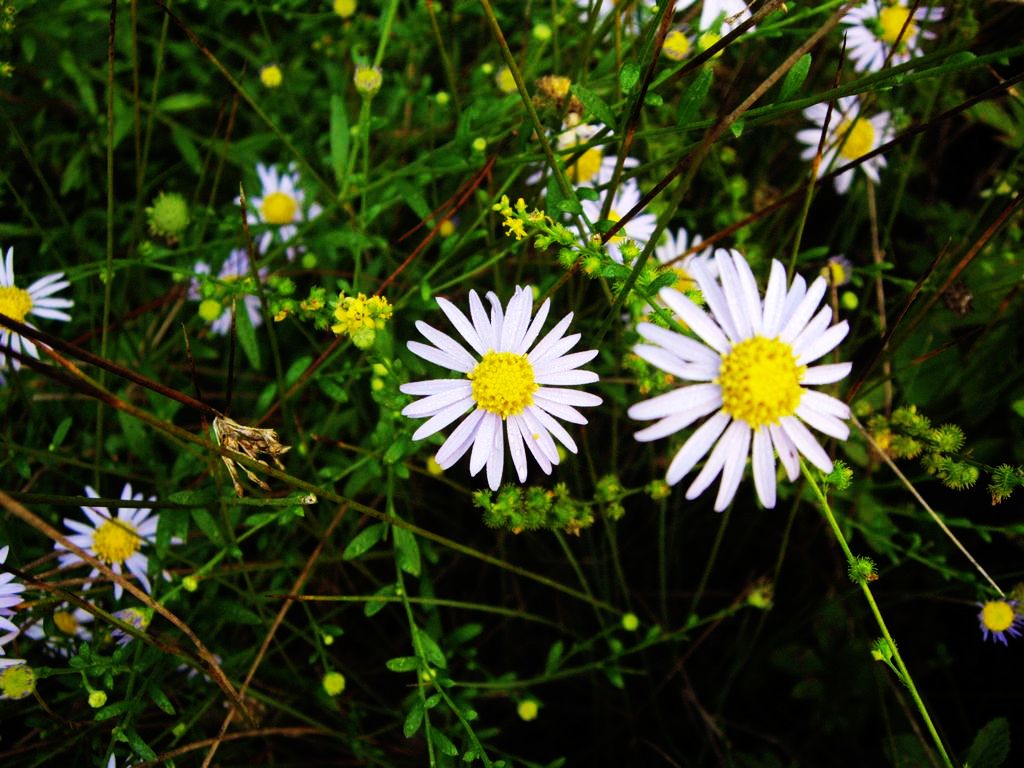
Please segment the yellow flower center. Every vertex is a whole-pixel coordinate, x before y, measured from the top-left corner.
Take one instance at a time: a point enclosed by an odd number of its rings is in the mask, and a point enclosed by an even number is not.
[[[896,6],[882,8],[879,14],[878,21],[881,31],[880,39],[891,45],[896,42],[910,14],[909,9]],[[904,43],[912,37],[915,31],[915,24],[911,21],[907,26],[900,43]]]
[[[672,269],[676,276],[676,281],[673,285],[673,288],[681,292],[690,292],[698,290],[698,285],[692,276],[683,268],[675,265]]]
[[[619,230],[619,233],[610,238],[607,242],[610,243],[618,244],[624,241],[626,237],[624,233],[624,228]],[[609,211],[608,217],[608,221],[615,223],[621,219],[621,215],[613,209]]]
[[[97,558],[109,564],[122,564],[138,551],[142,544],[142,540],[132,525],[122,520],[108,520],[99,527],[93,537],[93,549]]]
[[[569,166],[568,171],[573,182],[579,184],[584,183],[588,183],[594,179],[597,175],[602,163],[603,157],[601,150],[597,146],[587,150],[580,156],[576,162]]]
[[[27,291],[13,286],[0,287],[0,312],[18,322],[24,322],[26,316],[31,310],[33,306],[31,297]]]
[[[852,127],[850,121],[845,120],[838,126],[836,134],[843,143],[839,153],[842,157],[849,160],[855,160],[870,151],[874,145],[875,133],[874,128],[870,121],[858,118],[853,122]]]
[[[776,339],[756,336],[736,344],[722,359],[717,383],[721,386],[723,403],[722,408],[727,414],[746,423],[753,429],[777,423],[781,417],[793,415],[799,405],[802,394],[800,379],[807,368],[797,365],[791,345]]]
[[[78,628],[78,623],[71,612],[67,611],[55,611],[53,615],[53,621],[58,630],[67,635],[75,635]]]
[[[276,65],[267,65],[261,69],[260,74],[261,81],[266,88],[277,88],[283,83],[283,74],[281,69]]]
[[[989,601],[984,604],[981,615],[981,621],[988,630],[995,632],[1002,632],[1010,628],[1014,622],[1015,614],[1013,607],[1007,601]]]
[[[260,208],[263,219],[268,223],[277,225],[286,224],[293,222],[298,208],[298,204],[294,197],[279,191],[270,194],[265,197]]]
[[[688,54],[690,47],[690,42],[684,33],[678,30],[672,30],[666,37],[664,42],[662,51],[665,56],[673,61],[680,61]]]
[[[511,415],[518,415],[528,406],[533,403],[533,394],[538,388],[532,366],[526,356],[507,352],[488,351],[477,366],[466,375],[472,383],[472,394],[475,401],[480,408],[499,415],[504,419]]]
[[[514,92],[517,87],[513,76],[509,68],[505,67],[500,71],[496,77],[496,83],[499,90],[506,94]]]

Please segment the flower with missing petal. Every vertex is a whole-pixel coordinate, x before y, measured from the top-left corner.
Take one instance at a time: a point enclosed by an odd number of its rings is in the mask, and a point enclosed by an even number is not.
[[[550,308],[550,299],[545,301],[532,319],[533,295],[530,287],[518,287],[505,308],[493,292],[488,292],[489,316],[476,291],[469,291],[470,319],[445,298],[436,298],[441,309],[475,354],[453,338],[420,320],[415,325],[432,345],[408,341],[410,351],[428,361],[463,374],[460,378],[411,382],[401,386],[402,393],[422,397],[404,408],[402,414],[411,418],[430,418],[412,434],[415,441],[432,435],[469,412],[442,445],[435,458],[442,469],[448,469],[471,449],[470,472],[474,476],[486,465],[489,488],[497,491],[502,477],[506,440],[520,482],[526,482],[528,450],[547,475],[560,459],[552,436],[574,454],[578,447],[558,419],[584,425],[588,422],[576,408],[600,405],[600,397],[564,387],[597,382],[597,373],[577,369],[598,355],[596,349],[566,354],[580,341],[580,334],[565,335],[573,316],[571,312],[537,343]]]
[[[714,509],[722,511],[732,502],[751,454],[755,488],[763,506],[770,508],[776,503],[776,452],[791,482],[800,474],[799,453],[824,473],[832,470],[832,461],[805,425],[843,441],[848,437],[849,407],[843,402],[807,387],[839,381],[851,371],[850,363],[810,365],[836,347],[849,331],[846,321],[830,326],[833,314],[829,306],[819,309],[828,284],[820,276],[808,287],[799,275],[787,289],[785,267],[774,259],[763,301],[751,268],[739,252],[720,249],[714,254],[720,275],[716,280],[699,260],[690,267],[711,315],[671,287],[662,290],[659,297],[698,338],[642,322],[637,329],[646,342],[635,346],[636,355],[679,379],[694,383],[633,405],[628,412],[632,419],[657,421],[636,434],[638,441],[651,441],[671,435],[710,415],[678,449],[667,470],[666,482],[676,484],[710,451],[710,455],[686,493],[686,499],[694,499],[722,474]]]
[[[142,545],[154,542],[158,523],[158,515],[152,514],[150,508],[134,508],[123,506],[119,508],[116,517],[111,514],[108,508],[99,506],[81,506],[82,510],[90,521],[91,526],[70,518],[64,518],[64,524],[75,533],[67,539],[106,564],[117,574],[122,574],[125,568],[136,577],[147,593],[151,593],[151,585],[147,575],[148,559],[141,551]],[[62,553],[57,557],[62,567],[70,567],[82,562],[81,558],[58,543],[53,547]],[[133,494],[131,485],[126,483],[120,498],[125,501],[145,501],[141,493]],[[114,597],[119,599],[124,591],[120,583],[114,583]],[[91,487],[85,486],[85,494],[93,499],[100,495]],[[99,570],[94,568],[89,575],[91,579],[99,574]],[[155,497],[147,499],[153,501]]]
[[[984,640],[992,639],[992,641],[1008,645],[1008,636],[1021,637],[1021,631],[1024,627],[1024,615],[1018,612],[1018,603],[1013,600],[1000,599],[988,601],[980,605],[978,617]]]
[[[202,318],[209,323],[212,333],[225,336],[231,328],[231,301],[234,294],[223,286],[216,286],[212,282],[208,285],[205,295],[199,279],[193,276],[188,293],[188,299],[200,302],[199,313]],[[249,286],[255,289],[255,282],[251,280],[250,262],[247,252],[242,249],[236,249],[231,252],[219,271],[217,277],[221,282],[249,281]],[[248,316],[251,325],[255,328],[262,324],[261,302],[259,296],[251,293],[246,293],[241,304]],[[195,275],[209,275],[211,271],[210,265],[200,260],[193,268]],[[264,281],[269,273],[266,267],[258,269],[259,280]]]
[[[287,245],[286,254],[289,261],[295,258],[297,249],[292,242],[298,233],[297,225],[318,217],[323,209],[316,203],[306,204],[304,192],[300,186],[299,173],[292,167],[282,173],[276,166],[267,166],[257,163],[257,172],[262,188],[260,196],[250,198],[247,213],[250,226],[258,224],[267,225],[258,241],[258,251],[265,254],[270,247],[276,234],[278,241]]]
[[[70,322],[71,316],[61,310],[74,306],[72,300],[54,297],[54,294],[70,286],[69,282],[64,279],[64,273],[53,273],[35,281],[26,289],[19,288],[14,282],[13,259],[13,247],[8,247],[5,259],[0,257],[0,312],[16,321],[33,326],[26,321],[29,315]],[[0,369],[7,366],[7,356],[3,353],[8,349],[37,358],[38,352],[34,342],[0,324]],[[11,365],[16,371],[20,366],[20,361],[11,357]]]
[[[906,0],[893,0],[883,3],[870,0],[862,6],[851,10],[842,18],[841,23],[846,26],[847,50],[856,72],[875,72],[881,70],[888,60],[889,65],[893,66],[905,63],[915,56],[921,55],[920,39],[933,39],[937,36],[933,31],[921,28],[920,24],[941,20],[945,10],[937,7],[918,7],[912,12]]]
[[[844,165],[859,158],[892,139],[894,133],[889,112],[883,111],[869,118],[862,116],[859,101],[856,96],[840,97],[829,119],[828,128],[821,161],[817,171],[819,178],[834,166]],[[827,104],[816,104],[804,110],[805,117],[817,124],[817,128],[798,131],[796,139],[807,145],[800,156],[807,161],[815,157],[828,111]],[[879,171],[886,166],[886,158],[880,154],[861,162],[858,166],[873,183],[879,183]],[[842,195],[850,188],[856,168],[852,168],[834,178],[835,190]]]

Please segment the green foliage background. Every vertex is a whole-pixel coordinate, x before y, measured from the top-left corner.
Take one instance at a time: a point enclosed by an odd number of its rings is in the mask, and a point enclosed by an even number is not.
[[[72,323],[37,322],[40,329],[220,411],[242,424],[274,427],[289,451],[283,472],[257,472],[274,490],[236,497],[203,411],[91,364],[80,369],[111,394],[103,405],[76,375],[9,369],[0,396],[0,485],[8,499],[55,528],[78,513],[85,484],[114,499],[125,482],[158,500],[153,595],[208,647],[251,718],[224,726],[230,700],[184,630],[158,614],[144,636],[120,647],[111,641],[112,612],[138,600],[115,601],[105,581],[83,592],[84,570],[59,571],[49,538],[5,506],[0,542],[12,546],[7,563],[30,588],[15,620],[54,633],[52,610],[76,595],[99,610],[92,642],[52,651],[23,635],[4,649],[34,667],[36,694],[0,704],[2,765],[202,764],[216,742],[216,765],[724,765],[742,767],[944,764],[901,679],[870,655],[878,630],[808,484],[781,484],[775,510],[759,509],[749,482],[725,515],[655,486],[682,438],[640,445],[625,414],[646,375],[628,357],[635,339],[615,299],[655,278],[602,260],[597,270],[567,268],[579,255],[508,237],[492,207],[506,193],[559,218],[575,204],[551,184],[547,196],[524,180],[546,162],[529,111],[541,75],[569,76],[590,120],[612,125],[604,150],[613,157],[632,130],[633,175],[647,192],[681,163],[683,172],[648,207],[664,223],[709,235],[736,226],[717,244],[742,249],[761,278],[775,257],[813,278],[831,255],[845,254],[855,266],[840,313],[853,327],[839,354],[855,368],[838,390],[876,440],[886,441],[911,484],[1008,594],[1021,579],[1021,517],[1012,495],[1024,455],[1021,307],[1022,10],[1011,2],[951,2],[923,56],[875,75],[852,72],[835,28],[727,129],[720,122],[841,6],[791,1],[724,46],[723,56],[673,62],[655,52],[659,16],[635,8],[602,19],[562,0],[494,3],[415,0],[364,2],[345,20],[326,3],[183,0],[177,3],[3,0],[17,14],[0,39],[0,59],[14,68],[0,83],[0,249],[13,246],[17,284],[60,270],[71,280]],[[435,295],[463,304],[469,287],[508,299],[517,284],[534,284],[595,348],[603,403],[573,435],[581,447],[547,478],[531,466],[530,485],[558,491],[553,530],[508,531],[492,504],[545,505],[550,496],[480,495],[463,462],[437,477],[426,466],[443,436],[414,444],[400,384],[439,374],[405,349],[419,319],[443,328]],[[954,765],[989,768],[1020,763],[1020,647],[982,643],[976,602],[997,596],[855,428],[848,442],[828,448],[853,471],[849,488],[830,487],[829,500],[854,551],[878,563],[873,592]],[[247,242],[235,197],[258,194],[256,163],[296,164],[306,195],[325,209],[298,234],[305,253],[290,263],[279,245],[260,258],[274,278],[260,288],[265,323],[254,329],[238,311],[235,341],[211,333],[186,292],[198,260],[218,265]],[[851,93],[892,114],[899,132],[871,205],[863,174],[844,197],[827,181],[807,191],[810,168],[794,138],[807,106]],[[314,290],[372,294],[382,287],[396,313],[365,351],[296,310],[278,323],[270,316]],[[161,191],[183,194],[192,219],[175,245],[148,233],[146,209]],[[523,74],[526,94],[501,92],[494,79],[504,64],[495,23]],[[356,64],[379,64],[384,85],[369,99],[352,85]],[[554,131],[564,113],[540,98],[538,119]],[[345,675],[345,691],[329,697],[320,682],[331,670]],[[271,63],[283,71],[281,87],[264,88],[258,72]],[[876,287],[882,286],[890,344],[882,348]],[[960,427],[963,444],[943,444],[946,423]],[[539,702],[536,720],[519,718],[523,701]],[[677,12],[672,24],[689,29],[693,8]],[[568,518],[590,522],[573,536]]]

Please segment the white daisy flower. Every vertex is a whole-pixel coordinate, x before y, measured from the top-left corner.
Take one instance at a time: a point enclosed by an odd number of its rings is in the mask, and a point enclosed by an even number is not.
[[[81,506],[92,526],[68,518],[64,519],[64,525],[76,533],[67,538],[82,549],[108,565],[116,574],[122,574],[125,568],[136,577],[147,593],[151,593],[151,585],[147,575],[148,559],[141,551],[142,546],[155,540],[159,517],[148,508],[138,508],[120,507],[115,518],[106,507],[92,506]],[[82,562],[80,557],[56,542],[55,549],[65,552],[58,557],[61,567],[70,567]],[[126,482],[121,495],[122,500],[145,501],[141,493],[132,494],[132,486]],[[93,499],[100,495],[91,486],[85,486],[85,494]],[[123,586],[114,583],[114,598],[119,599],[123,592]],[[89,575],[91,579],[100,572],[94,568]]]
[[[570,182],[577,186],[602,186],[608,184],[612,178],[617,160],[616,156],[606,156],[602,145],[594,145],[583,151],[576,161],[566,167],[566,174]],[[572,125],[564,124],[562,132],[557,135],[557,150],[567,162],[578,153],[578,148],[589,144],[599,132],[606,127],[602,124],[582,124]],[[545,177],[544,170],[539,170],[530,175],[525,182],[530,185],[537,184]],[[634,158],[625,158],[623,168],[632,168],[640,163]]]
[[[287,245],[297,236],[297,224],[314,219],[323,211],[316,202],[307,206],[304,193],[299,185],[300,177],[293,165],[285,172],[279,172],[276,166],[267,166],[257,163],[257,171],[262,187],[261,195],[248,200],[247,214],[250,225],[259,224],[269,225],[258,240],[258,251],[263,254],[268,251],[276,234],[279,241]],[[292,260],[298,251],[294,245],[285,249],[288,260]]]
[[[114,617],[132,626],[144,634],[152,620],[152,611],[141,607],[130,607],[114,612]],[[118,645],[125,645],[133,640],[134,636],[116,626],[111,631],[111,636]]]
[[[27,320],[28,315],[70,322],[71,316],[60,310],[73,307],[73,300],[55,297],[54,294],[70,286],[69,282],[64,279],[64,273],[54,273],[38,279],[26,289],[18,288],[14,282],[13,259],[13,247],[8,247],[5,259],[0,259],[0,313],[34,328]],[[38,359],[39,355],[34,342],[0,325],[0,368],[7,367],[7,358],[4,352],[8,348],[16,352],[28,355]],[[20,366],[18,359],[10,358],[11,367],[17,370]]]
[[[203,298],[199,279],[194,276],[189,287],[188,299],[200,302],[199,315],[210,324],[212,333],[225,336],[230,330],[231,320],[230,302],[227,297],[219,298],[215,295]],[[250,264],[247,252],[243,249],[234,249],[230,254],[218,273],[218,278],[223,281],[231,281],[250,277]],[[261,302],[257,295],[247,294],[242,303],[252,326],[257,327],[262,324]],[[211,274],[210,264],[201,261],[194,264],[193,271],[198,275]],[[258,272],[261,282],[266,279],[269,271],[265,268],[260,268]]]
[[[574,454],[578,446],[557,419],[585,425],[587,421],[575,407],[592,407],[602,402],[600,397],[564,387],[597,382],[597,373],[577,369],[597,356],[597,349],[566,354],[580,341],[580,334],[565,335],[573,316],[570,312],[543,339],[535,344],[550,309],[550,300],[545,301],[531,321],[533,298],[531,287],[517,287],[505,310],[493,291],[485,294],[491,306],[489,317],[476,291],[469,291],[470,320],[448,300],[438,297],[437,304],[475,353],[475,357],[457,340],[419,320],[415,326],[434,346],[410,340],[407,345],[411,352],[433,363],[463,374],[463,378],[420,381],[401,385],[402,393],[423,397],[404,408],[402,414],[411,418],[429,418],[412,436],[418,441],[443,429],[472,409],[441,446],[434,459],[443,470],[452,467],[471,447],[470,472],[474,476],[486,465],[489,488],[497,490],[501,481],[505,451],[505,434],[519,481],[527,481],[527,448],[547,475],[560,460],[552,435]]]
[[[830,117],[823,155],[818,171],[819,178],[831,169],[832,165],[843,165],[859,158],[892,139],[894,134],[890,113],[886,111],[869,118],[862,116],[857,96],[841,97]],[[828,108],[826,104],[816,104],[804,110],[805,117],[817,124],[818,128],[799,130],[795,138],[807,145],[801,155],[802,159],[811,160],[816,154]],[[858,166],[873,183],[879,183],[879,171],[888,163],[883,155],[878,155],[863,162]],[[853,180],[856,169],[852,168],[835,178],[834,183],[837,192],[843,194],[847,192]]]
[[[824,473],[832,470],[832,461],[805,425],[837,439],[847,439],[849,408],[844,402],[806,387],[833,383],[849,375],[851,363],[809,365],[834,349],[850,330],[845,320],[829,327],[833,313],[828,305],[818,310],[828,285],[820,276],[808,287],[799,275],[787,290],[785,267],[774,259],[763,301],[750,267],[740,252],[717,249],[715,257],[721,277],[713,279],[699,260],[690,267],[711,312],[710,316],[683,294],[669,287],[659,292],[663,301],[699,338],[695,339],[646,322],[638,325],[639,334],[650,343],[636,345],[634,352],[651,364],[683,380],[698,382],[633,405],[627,412],[632,419],[657,421],[634,435],[641,442],[669,436],[712,414],[682,445],[668,467],[666,481],[675,485],[711,450],[710,456],[686,493],[686,499],[695,499],[722,473],[714,510],[722,511],[732,502],[751,454],[755,488],[762,504],[769,509],[776,503],[776,452],[791,482],[800,474],[799,452]]]
[[[698,26],[700,30],[705,31],[711,30],[719,32],[723,36],[751,17],[751,13],[745,0],[703,0]],[[694,4],[695,0],[683,0],[676,5],[677,12]]]
[[[919,7],[912,15],[907,0],[891,0],[885,4],[871,0],[863,6],[850,11],[841,19],[841,24],[847,25],[847,49],[855,71],[860,72],[881,70],[887,61],[893,66],[905,63],[912,58],[921,54],[920,39],[933,39],[937,36],[933,31],[921,28],[919,24],[937,21],[943,18],[944,12],[942,8]]]
[[[713,247],[709,246],[681,259],[679,257],[691,248],[700,245],[703,239],[700,235],[694,235],[691,243],[689,234],[685,228],[680,228],[674,236],[666,230],[664,243],[656,247],[655,256],[661,264],[666,266],[676,274],[677,279],[673,286],[677,291],[686,292],[697,290],[697,285],[689,270],[689,266],[695,259],[699,259],[714,274],[718,271],[712,258]]]
[[[606,244],[607,251],[614,261],[623,263],[619,245],[626,239],[634,240],[642,250],[658,225],[656,215],[648,213],[641,213],[633,218],[613,237]],[[613,195],[611,207],[606,219],[616,223],[640,201],[641,195],[639,188],[635,181],[631,179],[623,182]],[[593,222],[600,221],[608,191],[604,190],[596,201],[582,199],[581,204],[587,217]]]
[[[15,612],[10,609],[22,601],[21,594],[25,589],[24,585],[16,581],[13,574],[0,569],[0,616],[11,616]],[[10,547],[5,545],[0,550],[0,565],[5,563]]]
[[[44,642],[49,649],[62,656],[68,656],[70,647],[66,641],[70,638],[75,638],[89,642],[92,638],[92,633],[88,625],[94,621],[94,616],[84,609],[62,604],[52,612],[52,620],[57,633],[51,635],[47,633],[43,621],[38,621],[26,628],[24,632],[25,636],[38,642]]]

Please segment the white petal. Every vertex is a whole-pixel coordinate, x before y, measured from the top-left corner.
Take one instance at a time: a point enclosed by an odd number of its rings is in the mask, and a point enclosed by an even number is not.
[[[679,388],[674,390],[634,404],[627,411],[629,417],[636,420],[659,419],[702,407],[709,403],[721,403],[721,387],[716,384],[698,384]]]
[[[547,362],[562,356],[578,343],[582,334],[576,333],[564,337],[547,346],[539,353],[535,351],[528,353],[527,358],[535,368]]]
[[[762,330],[762,317],[763,311],[756,279],[746,259],[737,250],[732,250],[731,253],[737,274],[740,297],[744,314],[750,323],[753,334],[760,334]]]
[[[805,404],[822,413],[833,416],[840,419],[850,419],[850,408],[846,403],[831,396],[814,390],[804,390],[802,394],[801,404]]]
[[[597,382],[599,378],[598,374],[594,372],[583,370],[570,370],[538,376],[534,379],[538,385],[563,386],[570,386],[586,384]]]
[[[707,346],[691,338],[678,333],[647,322],[642,322],[637,325],[637,329],[641,337],[654,342],[668,350],[681,359],[687,361],[696,361],[710,363],[716,365],[720,362],[720,355]]]
[[[751,428],[743,422],[735,420],[721,440],[727,444],[728,448],[722,473],[722,477],[714,507],[715,511],[724,511],[732,501],[743,477],[747,458],[750,450],[751,434]],[[730,435],[731,430],[734,434]]]
[[[479,424],[486,412],[478,408],[468,415],[455,429],[440,448],[435,457],[435,461],[444,469],[448,469],[463,456],[475,439]]]
[[[715,261],[718,266],[726,307],[725,314],[719,309],[712,306],[712,310],[720,325],[726,328],[725,317],[730,319],[735,330],[734,341],[748,338],[753,334],[749,316],[745,311],[742,300],[738,274],[730,252],[724,249],[718,249],[715,253]],[[709,298],[705,293],[705,299]]]
[[[486,467],[487,469],[487,479],[489,488],[493,491],[497,491],[500,485],[503,470],[504,454],[503,424],[499,420],[493,433],[492,444]]]
[[[831,472],[833,465],[828,455],[803,424],[797,419],[791,416],[780,419],[780,425],[799,452],[805,456],[812,464],[825,473]]]
[[[728,301],[722,287],[706,268],[703,263],[690,265],[690,272],[699,285],[704,300],[711,311],[711,315],[731,341],[735,342],[741,338],[740,330],[734,321]],[[725,256],[727,252],[722,249],[716,249],[714,262],[721,275],[721,265],[718,261],[719,254]]]
[[[547,360],[540,364],[534,365],[534,374],[537,378],[564,371],[575,369],[593,360],[598,354],[598,350],[586,350]]]
[[[572,453],[578,453],[577,445],[564,427],[544,410],[536,406],[529,406],[526,410],[532,417],[537,419],[540,423]]]
[[[774,508],[776,501],[776,479],[774,453],[770,436],[765,427],[756,430],[753,435],[752,456],[752,469],[755,487],[758,497],[765,508]]]
[[[577,424],[584,425],[588,423],[587,419],[578,411],[571,406],[554,401],[548,400],[536,394],[534,396],[534,404],[537,408],[542,410],[561,420]]]
[[[475,362],[471,365],[466,365],[461,361],[442,351],[432,346],[416,341],[407,341],[407,348],[416,355],[428,361],[445,368],[463,373],[467,373],[475,366]]]
[[[436,300],[439,306],[451,323],[473,349],[482,357],[488,350],[470,321],[453,303],[442,297],[437,297]]]
[[[514,417],[509,417],[506,422],[506,427],[508,442],[513,464],[516,470],[520,483],[525,483],[527,478],[527,470],[526,451],[521,433],[518,427],[514,421]]]
[[[456,388],[423,398],[406,406],[400,413],[409,418],[426,418],[438,413],[454,403],[471,398],[471,384],[467,381],[464,387]]]
[[[453,422],[466,412],[473,404],[472,397],[467,396],[444,408],[432,416],[417,429],[411,437],[415,441],[427,437],[441,430]]]
[[[449,336],[426,323],[418,320],[415,324],[417,329],[437,348],[457,361],[461,367],[457,370],[470,370],[476,366],[477,362],[463,346]]]
[[[845,363],[831,364],[811,367],[806,370],[800,382],[803,385],[821,385],[834,383],[841,380],[847,376],[852,369],[852,363],[846,361]]]
[[[849,436],[849,426],[834,416],[822,412],[807,404],[803,401],[794,413],[807,424],[825,435],[841,440],[846,440]]]
[[[538,337],[549,312],[552,300],[546,299],[537,312],[529,326],[525,334],[519,343],[520,347],[517,352],[521,354],[526,353],[534,342]]]
[[[791,346],[795,357],[799,358],[803,351],[822,334],[832,321],[832,308],[825,304],[808,323],[803,330],[793,341]]]
[[[803,351],[797,359],[797,365],[806,365],[813,362],[831,351],[845,338],[849,331],[849,324],[844,320],[830,328],[822,334]]]
[[[456,389],[467,389],[471,388],[471,383],[465,379],[436,379],[432,380],[424,380],[402,384],[399,388],[402,393],[415,396],[432,395]]]
[[[738,447],[743,434],[743,427],[749,430],[743,422],[733,421],[718,441],[701,470],[689,486],[684,497],[691,501],[696,498],[706,490],[720,474],[728,461]],[[720,511],[716,501],[715,507],[716,511]]]
[[[602,398],[593,394],[573,389],[541,387],[536,392],[534,396],[542,398],[547,401],[580,407],[591,407],[599,405],[603,402]]]
[[[725,334],[715,321],[699,308],[687,297],[681,293],[670,288],[664,288],[659,293],[659,298],[681,318],[683,322],[711,347],[720,353],[724,354],[730,350],[731,346]]]
[[[707,452],[729,424],[731,417],[720,411],[698,428],[687,440],[675,455],[667,470],[666,481],[669,485],[673,485],[686,475]]]
[[[769,425],[768,430],[774,447],[784,467],[790,482],[796,481],[800,474],[800,465],[796,447],[779,425]]]
[[[803,329],[821,302],[827,288],[827,284],[824,278],[818,277],[810,286],[800,302],[793,310],[791,314],[784,317],[784,325],[779,337],[784,342],[791,343]]]
[[[469,295],[470,310],[473,324],[484,347],[489,350],[496,350],[498,344],[496,339],[485,309],[482,302],[477,294],[474,290],[470,290]]]
[[[477,431],[470,459],[470,473],[473,477],[483,468],[489,459],[493,444],[493,435],[495,430],[501,428],[501,417],[494,413],[486,412]]]
[[[684,411],[670,414],[648,427],[635,433],[634,438],[639,441],[643,442],[655,440],[675,433],[688,426],[709,413],[720,407],[721,401],[719,397],[714,401],[690,408]]]
[[[491,305],[490,318],[492,333],[496,343],[495,351],[503,351],[500,344],[502,329],[504,322],[504,311],[500,300],[493,291],[489,291],[486,296]]]
[[[547,333],[544,337],[530,352],[528,356],[532,364],[542,359],[547,349],[560,340],[571,322],[574,313],[569,313],[559,321],[553,329]]]
[[[519,344],[529,325],[532,308],[532,291],[528,288],[517,287],[516,293],[509,302],[507,315],[503,326],[500,347],[501,351],[519,352]]]
[[[534,438],[532,431],[521,414],[517,416],[510,416],[507,421],[509,425],[514,425],[519,430],[522,441],[526,445],[545,474],[551,474],[552,468],[552,464],[540,447],[538,440]]]
[[[523,433],[524,440],[528,443],[533,442],[544,454],[552,466],[558,465],[559,461],[557,449],[548,431],[528,407],[521,415],[523,424],[527,427],[528,431]]]
[[[785,267],[777,260],[773,259],[769,279],[765,293],[763,313],[762,334],[768,338],[773,338],[778,334],[786,293],[786,276]]]

